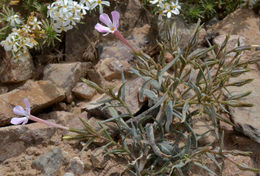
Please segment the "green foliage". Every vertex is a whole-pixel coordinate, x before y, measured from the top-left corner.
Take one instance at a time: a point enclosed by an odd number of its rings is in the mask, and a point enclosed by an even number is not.
[[[196,22],[200,17],[202,21],[202,22],[206,22],[215,17],[219,18],[220,19],[224,18],[224,17],[235,10],[242,2],[242,0],[193,0],[184,0],[186,1],[181,1],[182,3],[182,9],[181,14],[190,22]]]
[[[122,73],[122,85],[117,91],[111,89],[107,90],[103,89],[93,82],[84,79],[83,81],[100,92],[107,94],[109,98],[99,103],[105,104],[112,117],[101,122],[101,131],[95,132],[85,121],[83,130],[70,130],[76,132],[77,136],[66,136],[65,139],[85,139],[88,147],[98,136],[107,142],[104,146],[104,153],[109,154],[115,154],[122,157],[126,154],[130,159],[128,171],[134,175],[183,175],[189,172],[191,165],[202,168],[214,175],[220,175],[223,170],[225,158],[232,161],[238,168],[255,172],[260,170],[235,162],[231,160],[230,156],[235,155],[249,155],[250,153],[235,151],[226,151],[223,149],[224,145],[224,133],[219,131],[218,123],[220,120],[230,123],[229,120],[223,117],[223,113],[228,112],[227,107],[249,107],[253,105],[239,101],[240,98],[249,95],[250,91],[238,95],[228,91],[228,86],[242,86],[253,80],[249,79],[231,83],[230,79],[249,71],[248,65],[259,61],[259,59],[251,59],[244,61],[240,61],[240,53],[251,48],[248,46],[239,46],[229,51],[226,48],[228,36],[220,47],[212,46],[209,41],[209,48],[203,49],[196,49],[197,43],[198,33],[201,27],[198,23],[196,28],[185,48],[179,48],[179,36],[174,24],[170,26],[167,22],[165,25],[167,40],[160,43],[161,51],[158,58],[152,58],[143,53],[136,56],[137,64],[131,71],[144,80],[144,84],[140,88],[140,101],[147,99],[149,108],[137,115],[133,114],[125,102],[125,80]],[[213,123],[216,138],[219,140],[219,147],[213,148],[210,144],[203,146],[198,146],[198,140],[205,137],[205,134],[199,135],[195,133],[193,125],[194,120],[204,116]],[[109,122],[115,122],[118,128],[113,132],[118,136],[114,138],[103,125]],[[219,169],[217,173],[211,170],[207,166],[206,159],[210,159]],[[166,52],[170,53],[173,58],[168,64],[164,57]],[[115,110],[119,107],[123,108],[128,112],[124,114],[120,114]],[[228,53],[235,53],[230,59],[226,59]]]

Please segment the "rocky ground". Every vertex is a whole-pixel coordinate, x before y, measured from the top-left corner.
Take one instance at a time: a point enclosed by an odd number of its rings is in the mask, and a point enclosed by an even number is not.
[[[121,80],[121,68],[125,71],[128,82],[126,86],[126,98],[132,112],[138,112],[142,106],[137,97],[138,93],[138,85],[142,85],[142,80],[134,77],[129,70],[134,61],[133,57],[127,48],[111,36],[101,38],[92,30],[97,18],[95,20],[80,26],[78,30],[73,30],[67,33],[65,45],[65,57],[44,55],[38,56],[38,62],[33,61],[32,57],[24,58],[24,62],[14,63],[5,58],[0,65],[0,140],[0,175],[13,176],[30,176],[40,175],[53,176],[57,175],[74,176],[78,175],[95,176],[115,176],[123,175],[128,163],[125,159],[119,157],[102,155],[102,142],[96,142],[95,146],[82,150],[85,144],[83,142],[65,141],[62,138],[67,132],[37,123],[32,123],[22,126],[10,126],[10,120],[14,115],[11,109],[16,105],[23,105],[23,100],[26,96],[31,103],[32,113],[41,118],[57,122],[57,123],[76,128],[82,126],[79,117],[84,119],[96,129],[98,130],[97,122],[109,116],[100,106],[90,104],[105,97],[82,82],[80,78],[88,78],[103,87],[119,87]],[[242,108],[230,109],[230,117],[235,126],[234,128],[225,124],[219,124],[225,132],[225,150],[232,150],[253,151],[252,157],[242,156],[233,156],[233,161],[245,163],[252,167],[260,168],[260,90],[260,67],[252,64],[252,71],[236,79],[240,79],[243,77],[254,78],[253,82],[241,89],[254,91],[249,97],[245,98],[246,101],[254,104],[254,108]],[[224,41],[226,33],[231,35],[228,47],[234,47],[238,39],[245,44],[260,44],[260,17],[255,15],[253,11],[246,9],[238,9],[224,19],[209,27],[203,29],[200,34],[200,42],[202,46],[206,37],[210,37],[215,44],[219,45]],[[121,27],[124,35],[130,42],[148,52],[156,38],[150,16],[143,13],[143,9],[137,1],[129,1],[122,13]],[[237,169],[230,161],[227,161],[223,176],[252,176],[257,174]],[[192,32],[194,25],[186,25],[181,19],[177,19],[178,28],[183,38],[183,43],[187,42],[189,36]],[[213,126],[207,121],[202,118],[194,124],[197,133],[201,134]],[[215,139],[213,135],[209,134],[200,144],[214,143]],[[250,51],[243,54],[242,59],[248,59],[258,51]],[[194,168],[193,175],[207,175],[204,171]],[[208,162],[209,167],[214,170],[213,164]],[[97,38],[94,40],[92,34]],[[141,15],[145,19],[139,18]]]

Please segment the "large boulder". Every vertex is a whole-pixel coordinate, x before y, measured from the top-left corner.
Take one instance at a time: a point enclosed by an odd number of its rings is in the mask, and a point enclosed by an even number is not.
[[[243,37],[247,40],[247,44],[252,44],[259,45],[260,41],[260,17],[255,14],[252,10],[248,9],[237,9],[237,10],[230,14],[222,20],[211,27],[211,28],[208,32],[212,31],[215,32],[226,35],[227,34],[238,35]]]
[[[83,62],[76,62],[72,63],[54,64],[50,64],[45,67],[44,71],[44,75],[43,79],[51,81],[54,84],[64,89],[67,95],[71,94],[71,90],[82,77],[85,77],[87,70],[89,67],[90,66],[89,63]]]

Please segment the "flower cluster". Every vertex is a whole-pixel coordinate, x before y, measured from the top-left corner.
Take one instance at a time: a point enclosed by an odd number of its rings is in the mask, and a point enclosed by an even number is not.
[[[96,8],[97,7],[99,7],[100,13],[103,13],[103,9],[102,5],[110,6],[110,4],[108,1],[100,0],[81,0],[79,4],[78,2],[71,0],[57,0],[48,6],[48,17],[50,17],[55,31],[59,33],[65,31],[65,32],[73,28],[76,24],[80,22],[83,17],[86,13],[86,11],[92,10]]]
[[[40,38],[43,36],[44,32],[41,28],[41,22],[35,17],[33,13],[28,18],[27,23],[22,25],[21,28],[13,28],[11,33],[7,36],[7,38],[0,43],[4,48],[7,51],[11,53],[12,57],[19,59],[20,57],[28,54],[28,50],[34,47],[39,44],[38,43],[35,39]]]
[[[86,11],[88,8],[82,4],[72,0],[57,0],[48,6],[48,10],[47,14],[49,18],[50,16],[53,26],[54,30],[59,33],[65,31],[65,32],[73,28],[76,24],[77,23],[79,23],[83,16],[84,15],[86,14]]]
[[[158,8],[157,14],[158,13],[160,18],[162,18],[162,16],[167,16],[167,18],[171,18],[172,16],[172,14],[177,15],[181,14],[180,13],[181,6],[179,5],[178,0],[175,1],[177,2],[168,2],[165,0],[151,0],[150,3],[157,6]]]

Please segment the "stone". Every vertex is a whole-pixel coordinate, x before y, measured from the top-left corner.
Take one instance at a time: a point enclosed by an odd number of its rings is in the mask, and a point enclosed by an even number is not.
[[[3,126],[10,123],[10,120],[13,115],[12,106],[8,103],[0,98],[0,110],[1,108],[0,115],[0,126]]]
[[[62,151],[58,148],[56,148],[42,155],[32,162],[32,168],[39,170],[45,174],[43,175],[50,176],[55,176],[60,174],[58,174],[62,163]]]
[[[252,93],[248,96],[241,99],[240,101],[254,104],[254,106],[252,107],[244,107],[234,108],[230,107],[230,111],[231,117],[232,120],[235,125],[235,130],[241,132],[252,139],[253,140],[259,143],[260,143],[260,94],[259,90],[260,82],[259,71],[258,71],[254,69],[249,72],[245,73],[238,77],[234,78],[231,79],[230,82],[240,81],[241,80],[251,78],[249,79],[254,79],[252,82],[241,87],[229,87],[228,90],[232,93],[243,93],[248,91],[252,91]]]
[[[67,172],[63,175],[66,176],[74,176],[74,174],[69,172]]]
[[[120,41],[111,41],[103,44],[103,51],[100,56],[100,58],[101,60],[107,58],[115,58],[119,60],[129,61],[133,60],[133,56],[134,57],[130,49],[126,46]],[[126,38],[129,43],[135,47],[141,49],[145,49],[143,48],[147,45],[147,41],[149,41],[149,36],[148,36],[151,26],[147,24],[145,26],[139,27],[134,28],[131,34],[127,37]]]
[[[1,74],[0,81],[2,83],[17,83],[25,81],[29,79],[33,76],[34,69],[35,69],[32,58],[30,54],[23,56],[19,60],[15,61],[14,60],[10,58],[2,59],[1,63],[0,64],[0,76]]]
[[[51,127],[38,123],[32,123],[34,124],[29,124],[25,126],[14,126],[4,127],[0,128],[0,139],[1,137],[0,146],[0,163],[6,160],[7,159],[18,155],[25,151],[29,146],[48,142],[50,139],[54,134],[56,130],[55,128]]]
[[[80,78],[85,77],[88,67],[90,66],[89,63],[84,62],[84,63],[79,62],[75,62],[73,63],[54,64],[50,64],[45,67],[44,72],[43,80],[48,80],[52,82],[54,84],[64,89],[67,95],[71,94],[71,91],[72,89],[80,79]]]
[[[97,71],[101,74],[100,75],[104,77],[106,79],[104,80],[110,81],[113,79],[121,79],[121,72],[123,71],[125,75],[129,75],[130,68],[130,64],[125,60],[119,60],[115,58],[104,58],[106,59],[102,59],[96,66]]]
[[[70,162],[70,168],[72,171],[74,173],[78,175],[83,174],[84,170],[84,164],[80,159],[79,157],[74,157]]]
[[[246,44],[252,44],[259,45],[260,41],[260,31],[259,27],[260,21],[260,17],[255,14],[252,10],[245,8],[240,8],[235,11],[227,16],[222,20],[216,24],[211,27],[212,28],[208,30],[208,32],[212,31],[217,32],[220,34],[224,34],[225,35],[229,34],[234,35],[238,35],[244,37],[246,40]]]
[[[245,40],[246,40],[243,36],[237,35],[231,35],[230,34],[229,39],[226,45],[226,50],[229,51],[233,49],[238,46],[238,40],[240,44],[240,46],[244,46],[245,44]],[[221,47],[222,43],[224,43],[225,40],[227,35],[223,34],[222,34],[218,36],[213,39],[213,44],[216,44],[218,47],[219,48]]]
[[[80,82],[79,83],[78,82],[72,90],[73,94],[77,97],[83,99],[89,100],[96,94],[96,90],[93,88],[89,86],[86,83]]]
[[[126,82],[125,87],[125,98],[126,104],[129,108],[132,114],[136,114],[141,108],[144,102],[140,103],[138,98],[139,92],[139,88],[143,85],[144,81],[140,78],[136,78]],[[96,99],[88,103],[81,107],[83,108],[91,115],[106,119],[111,117],[107,108],[104,109],[105,104],[98,104],[96,103],[109,98],[107,95],[103,94],[103,95]],[[124,108],[119,107],[115,109],[121,114],[123,113],[127,113],[127,112]]]
[[[96,148],[91,152],[90,159],[92,163],[92,165],[94,168],[98,168],[101,169],[105,167],[107,163],[103,154],[104,149],[101,146],[100,148]]]
[[[10,105],[14,106],[19,105],[25,107],[24,102],[24,98],[28,98],[31,106],[31,112],[33,113],[61,101],[65,98],[65,94],[64,90],[54,85],[49,81],[36,81],[28,80],[24,85],[7,93],[3,94],[0,95],[0,107],[1,105],[4,109],[5,108],[0,114],[5,113],[2,115],[0,115],[0,126],[3,126],[9,124],[10,120],[13,115],[9,112],[13,110],[10,106]],[[9,105],[10,110],[7,110],[7,109]],[[7,103],[2,103],[2,102],[6,102]]]

